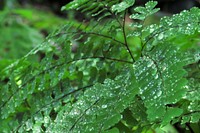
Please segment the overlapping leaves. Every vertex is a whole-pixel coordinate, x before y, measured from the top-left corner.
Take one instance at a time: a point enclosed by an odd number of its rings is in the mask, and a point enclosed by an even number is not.
[[[130,104],[134,97],[138,92],[138,89],[134,87],[136,85],[130,80],[134,80],[134,76],[130,76],[132,75],[128,73],[119,76],[114,80],[107,79],[103,84],[97,84],[92,87],[93,88],[89,88],[84,92],[83,96],[80,96],[75,104],[71,105],[69,104],[59,112],[58,116],[55,121],[55,123],[52,123],[48,129],[50,132],[53,128],[53,131],[58,131],[60,128],[59,132],[65,132],[63,131],[72,132],[102,132],[107,130],[112,126],[118,122],[122,117],[121,112]]]
[[[151,49],[140,51],[142,57],[134,62],[130,62],[130,51],[127,52],[129,45],[126,41],[125,24],[125,20],[119,21],[126,17],[119,14],[133,5],[135,1],[127,0],[122,2],[118,1],[102,1],[76,0],[67,5],[65,9],[76,9],[98,18],[97,20],[106,19],[100,23],[91,21],[91,24],[68,24],[57,31],[47,38],[46,43],[37,49],[32,51],[26,56],[2,71],[0,94],[1,98],[0,104],[1,112],[0,124],[2,132],[18,131],[19,132],[100,132],[116,132],[121,129],[120,124],[132,131],[136,129],[132,128],[137,125],[138,131],[142,131],[143,126],[147,125],[151,126],[155,124],[156,126],[169,124],[171,121],[182,118],[182,123],[191,122],[198,122],[199,114],[199,99],[194,93],[199,91],[198,75],[194,75],[185,79],[187,73],[183,67],[189,63],[198,62],[199,58],[194,61],[189,54],[184,54],[175,46],[170,43],[171,39],[177,34],[171,35],[178,29],[178,33],[190,35],[199,31],[199,8],[194,8],[179,15],[176,15],[171,18],[162,18],[160,25],[151,25],[145,29],[142,25],[138,25],[141,39],[143,46],[152,45]],[[131,15],[131,19],[138,19],[143,21],[148,16],[159,10],[154,8],[157,3],[152,1],[147,3],[144,7],[135,8],[136,15]],[[26,59],[44,48],[48,50],[40,62],[32,64]],[[128,110],[131,116],[137,123],[129,122],[121,116]],[[194,20],[188,29],[184,24],[189,22],[190,14]],[[72,47],[77,43],[78,47],[73,51]],[[195,69],[195,73],[199,73],[199,69]],[[162,43],[157,40],[167,41]],[[198,77],[194,81],[193,77]],[[142,106],[139,110],[137,106]],[[183,106],[182,101],[187,107]],[[113,17],[105,19],[108,16]],[[169,38],[168,42],[165,38]]]
[[[146,17],[151,15],[159,11],[159,8],[155,8],[155,7],[157,4],[157,2],[155,1],[150,1],[146,3],[145,6],[145,7],[140,6],[135,8],[134,10],[136,13],[131,15],[130,17],[131,19],[144,20]]]
[[[173,117],[179,116],[183,113],[182,109],[176,107],[172,108],[168,105],[174,105],[179,101],[185,96],[188,89],[187,86],[187,79],[183,78],[186,74],[186,72],[183,68],[183,66],[187,65],[191,59],[188,55],[184,56],[172,45],[163,44],[159,44],[159,45],[149,52],[144,54],[144,55],[136,64],[135,69],[136,67],[135,73],[136,79],[139,85],[140,90],[139,94],[143,100],[145,105],[147,108],[148,119],[152,121],[163,120],[163,124],[168,123]],[[175,113],[177,110],[177,114]]]
[[[159,25],[156,24],[147,26],[147,27],[142,30],[142,35],[144,42],[146,45],[147,49],[149,49],[158,42],[160,41],[164,41],[172,39],[173,42],[173,39],[177,38],[177,36],[190,36],[200,32],[200,9],[195,7],[187,11],[185,10],[180,13],[181,14],[176,14],[171,17],[165,17],[161,18]],[[177,34],[174,34],[175,33]]]

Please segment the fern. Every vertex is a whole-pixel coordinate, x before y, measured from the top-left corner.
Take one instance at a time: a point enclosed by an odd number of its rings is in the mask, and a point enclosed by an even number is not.
[[[54,125],[50,126],[49,130],[50,132],[53,128],[56,132],[57,129],[62,129],[58,132],[72,131],[73,132],[95,132],[107,130],[112,126],[118,122],[121,118],[122,117],[120,113],[128,106],[133,99],[135,95],[136,95],[138,90],[134,88],[132,83],[129,81],[135,79],[132,77],[126,72],[123,76],[117,77],[114,81],[112,80],[105,80],[104,84],[97,84],[95,85],[91,88],[89,88],[85,91],[83,96],[79,97],[77,102],[75,104],[71,105],[69,104],[68,107],[60,111],[56,120]],[[67,115],[63,116],[63,113]],[[61,124],[63,123],[68,123],[66,124]],[[123,100],[126,99],[125,101]]]
[[[159,24],[155,24],[145,25],[146,18],[158,11],[160,9],[155,8],[157,2],[151,1],[140,7],[133,7],[135,1],[131,0],[126,0],[121,2],[117,0],[110,1],[106,0],[75,0],[62,8],[62,10],[67,10],[76,9],[86,14],[86,17],[92,18],[90,22],[75,22],[68,23],[51,34],[46,39],[42,44],[32,50],[25,56],[0,71],[1,77],[0,98],[1,96],[0,109],[1,116],[0,121],[0,132],[99,132],[141,132],[177,123],[184,125],[190,123],[199,123],[200,114],[199,99],[199,51],[191,48],[196,47],[198,39],[193,42],[193,47],[189,46],[191,42],[188,40],[183,45],[177,45],[176,37],[194,39],[199,36],[199,32],[200,12],[198,8],[193,8],[189,11],[184,11],[171,17],[166,17],[162,18]],[[31,60],[37,53],[45,50],[45,57],[33,63]],[[127,10],[134,8],[134,12],[129,17],[133,20],[129,26],[126,22]],[[73,52],[73,47],[76,42],[79,47]],[[196,52],[195,56],[192,51]]]

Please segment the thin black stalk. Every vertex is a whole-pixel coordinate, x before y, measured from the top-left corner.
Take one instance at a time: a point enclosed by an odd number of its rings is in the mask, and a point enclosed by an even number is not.
[[[187,126],[190,132],[191,133],[195,133],[189,123],[184,124]]]
[[[114,41],[117,43],[124,45],[126,45],[122,42],[117,40],[112,37],[106,35],[93,32],[80,32],[76,31],[78,32],[63,32],[58,34],[54,36],[49,37],[52,38],[53,38],[53,37],[65,34],[76,34],[76,33],[90,35],[95,35],[101,37],[102,37],[113,40]]]
[[[110,39],[120,44],[125,45],[123,42],[117,40],[112,37],[105,35],[97,33],[91,32],[87,32],[84,34],[90,34],[95,35],[106,38]]]
[[[104,6],[105,10],[106,8],[107,10],[114,18],[118,23],[122,29],[122,24],[121,23],[115,14],[111,11],[109,7],[107,6],[102,2],[101,2]]]
[[[122,30],[123,34],[124,40],[126,48],[128,51],[133,61],[134,63],[135,61],[135,60],[129,47],[127,41],[125,28],[125,24],[126,20],[125,21],[126,17],[125,19],[126,15],[126,9],[124,15],[124,16],[122,29],[123,31]]]

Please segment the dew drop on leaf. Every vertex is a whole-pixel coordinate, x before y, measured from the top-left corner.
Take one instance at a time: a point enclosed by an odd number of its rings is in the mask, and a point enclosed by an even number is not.
[[[158,39],[161,40],[164,38],[164,34],[162,32],[160,35],[159,33]]]
[[[155,79],[158,79],[158,74],[156,74],[155,77]]]
[[[200,53],[198,53],[194,55],[195,62],[196,62],[200,60]]]
[[[144,90],[142,89],[140,89],[139,92],[139,94],[143,94]]]
[[[160,91],[157,92],[157,96],[160,97],[162,93],[161,89]]]
[[[147,67],[151,67],[153,65],[153,61],[150,61],[147,66]]]
[[[102,105],[102,108],[107,108],[107,107],[106,103],[105,105]]]
[[[44,123],[49,123],[49,118],[45,116],[44,119]]]

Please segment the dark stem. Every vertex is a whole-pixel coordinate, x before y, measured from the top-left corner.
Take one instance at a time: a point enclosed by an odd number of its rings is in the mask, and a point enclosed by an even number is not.
[[[190,132],[190,133],[194,133],[194,132],[191,126],[190,127],[190,123],[186,123],[185,125],[187,126]]]
[[[117,40],[112,37],[106,35],[93,32],[82,32],[84,31],[80,32],[76,31],[78,32],[64,32],[54,35],[56,36],[51,36],[50,38],[54,37],[65,34],[77,34],[75,33],[84,34],[88,35],[86,34],[91,35],[89,34],[98,36],[102,37],[113,40],[114,41],[120,44],[125,45],[124,43]]]
[[[194,113],[200,113],[200,110],[196,110],[194,111],[188,112],[184,114],[181,115],[181,117],[190,115]]]
[[[125,24],[126,10],[124,12],[123,24],[121,24],[121,23],[115,14],[103,3],[101,3],[105,6],[103,7],[106,8],[109,13],[113,16],[118,23],[122,30],[124,39],[124,43],[123,43],[128,51],[128,52],[130,55],[134,63],[135,61],[135,60],[132,54],[127,42],[125,28]]]
[[[135,60],[129,47],[127,41],[125,28],[125,24],[126,20],[125,22],[126,13],[126,9],[124,13],[123,26],[122,27],[124,40],[126,48],[128,51],[133,61],[134,63],[135,61]]]
[[[110,39],[120,44],[125,45],[124,43],[117,40],[112,37],[105,35],[97,33],[91,32],[86,32],[85,34],[97,35],[98,36]]]
[[[101,3],[105,6],[103,7],[107,9],[107,10],[114,18],[118,23],[122,29],[122,25],[116,15],[112,12],[108,6],[106,6],[102,1]]]

